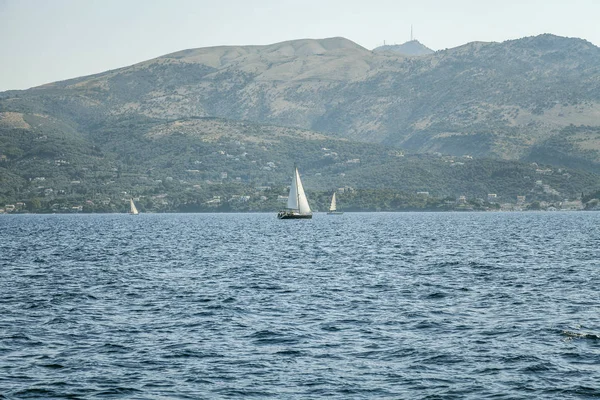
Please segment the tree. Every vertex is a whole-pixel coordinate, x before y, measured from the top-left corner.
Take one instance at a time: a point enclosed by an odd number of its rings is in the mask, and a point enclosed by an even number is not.
[[[39,198],[33,198],[29,201],[28,206],[28,210],[34,212],[40,209],[41,209],[41,202]]]

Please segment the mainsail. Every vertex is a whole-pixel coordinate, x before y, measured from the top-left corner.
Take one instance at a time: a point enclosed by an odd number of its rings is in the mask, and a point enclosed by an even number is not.
[[[332,197],[331,204],[329,210],[330,211],[336,211],[336,193],[334,192]]]
[[[299,208],[298,193],[298,183],[297,185],[299,175],[298,174],[297,169],[296,167],[294,174],[293,179],[291,184],[288,198],[287,207],[289,209],[296,210]]]
[[[309,214],[311,210],[306,197],[300,177],[297,167],[295,169],[294,175],[290,189],[287,206],[287,209],[298,210],[300,214]]]
[[[139,213],[133,201],[133,199],[130,199],[130,213],[136,215]]]

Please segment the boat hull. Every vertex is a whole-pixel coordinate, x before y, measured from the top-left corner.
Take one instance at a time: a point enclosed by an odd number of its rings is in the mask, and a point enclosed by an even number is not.
[[[331,211],[326,213],[329,215],[340,215],[344,213],[345,212]]]
[[[290,212],[282,211],[277,214],[278,219],[310,219],[312,218],[312,214],[302,214]]]

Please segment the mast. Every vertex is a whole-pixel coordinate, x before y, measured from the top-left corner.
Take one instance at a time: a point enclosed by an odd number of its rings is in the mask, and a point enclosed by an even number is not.
[[[297,189],[296,176],[294,171],[293,175],[288,197],[287,209],[293,210],[298,208],[297,197]]]
[[[296,180],[295,178],[296,187],[297,203],[298,209],[299,214],[300,212],[300,195],[298,185],[299,178],[299,174],[297,166],[295,166],[295,174]]]

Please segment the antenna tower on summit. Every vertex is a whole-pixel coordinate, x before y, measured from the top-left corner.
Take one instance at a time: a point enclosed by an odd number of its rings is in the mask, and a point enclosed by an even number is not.
[[[413,26],[411,23],[411,35],[410,40],[412,41],[414,40],[413,31]]]

